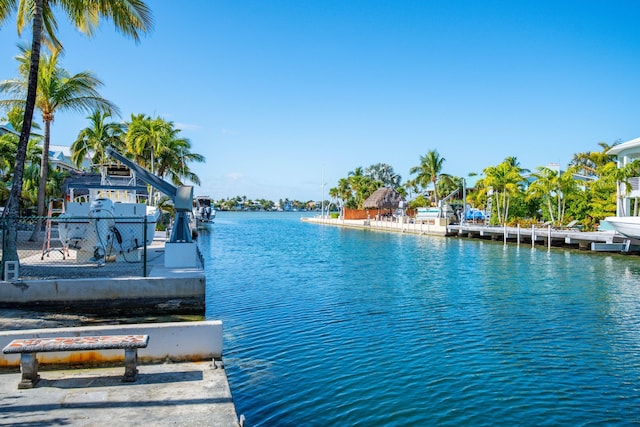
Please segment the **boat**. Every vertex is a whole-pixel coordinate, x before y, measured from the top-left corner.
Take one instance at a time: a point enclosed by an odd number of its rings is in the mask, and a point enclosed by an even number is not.
[[[99,183],[96,182],[95,174],[78,175],[67,184],[67,198],[63,212],[57,218],[59,238],[65,248],[76,249],[76,259],[78,263],[94,262],[100,265],[107,260],[135,261],[140,254],[137,250],[153,242],[156,224],[160,216],[160,210],[156,207],[145,204],[147,186],[137,185],[136,173],[124,165],[102,165]]]
[[[453,208],[448,204],[444,204],[440,207],[418,207],[416,210],[415,220],[418,222],[433,220],[442,218],[446,218],[448,221],[452,221],[456,220],[456,214]]]
[[[476,208],[469,208],[466,212],[464,216],[465,216],[465,220],[470,221],[484,221],[486,217],[485,213],[481,210]]]
[[[619,217],[609,217],[605,218],[606,223],[610,225],[616,231],[626,237],[636,239],[640,239],[640,216],[623,216]]]
[[[212,198],[208,196],[195,196],[193,199],[192,212],[192,216],[196,227],[201,229],[209,227],[212,223],[213,225],[216,214],[214,207],[214,202]]]

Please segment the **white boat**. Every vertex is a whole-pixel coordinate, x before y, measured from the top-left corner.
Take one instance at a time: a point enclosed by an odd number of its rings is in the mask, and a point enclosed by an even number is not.
[[[619,233],[629,238],[640,239],[640,216],[624,216],[622,217],[609,217],[605,218],[606,223],[610,225]]]
[[[107,258],[132,262],[138,254],[131,254],[141,248],[152,243],[155,232],[156,223],[160,215],[160,210],[139,200],[140,193],[146,193],[146,187],[137,185],[135,173],[124,166],[110,166],[102,167],[100,183],[96,184],[87,179],[83,182],[82,177],[75,179],[76,183],[69,186],[65,211],[57,219],[59,236],[64,247],[75,249],[77,262],[95,262],[102,265]]]
[[[456,218],[455,212],[449,204],[446,204],[441,207],[418,207],[416,210],[416,214],[415,218],[417,222],[428,220],[440,218],[447,218],[450,222]]]
[[[213,224],[216,214],[214,207],[214,202],[212,198],[208,196],[194,196],[193,201],[192,214],[197,228],[207,228],[211,224]]]

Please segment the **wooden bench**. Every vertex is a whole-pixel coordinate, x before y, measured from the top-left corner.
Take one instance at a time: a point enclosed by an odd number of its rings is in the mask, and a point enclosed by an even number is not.
[[[23,339],[15,339],[2,349],[4,354],[21,354],[20,365],[22,376],[18,389],[32,388],[40,378],[38,374],[38,363],[36,355],[39,352],[81,351],[120,349],[125,349],[125,372],[123,382],[135,382],[137,377],[137,348],[147,348],[149,338],[148,335],[112,335],[106,336],[60,337]]]

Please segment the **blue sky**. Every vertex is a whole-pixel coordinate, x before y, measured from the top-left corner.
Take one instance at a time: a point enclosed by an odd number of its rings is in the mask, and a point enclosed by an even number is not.
[[[462,177],[499,163],[507,156],[516,156],[523,166],[532,169],[553,162],[566,166],[576,152],[599,150],[598,142],[624,141],[640,136],[640,1],[429,1],[193,0],[185,2],[148,1],[154,15],[154,30],[138,44],[114,31],[112,23],[105,21],[95,38],[88,40],[65,26],[62,15],[60,37],[67,51],[61,64],[72,73],[91,69],[105,84],[101,94],[119,106],[124,120],[139,112],[173,121],[191,141],[193,150],[206,156],[206,163],[192,166],[203,182],[195,191],[218,199],[239,195],[251,198],[317,200],[322,197],[322,178],[324,170],[325,194],[353,169],[381,162],[390,164],[406,180],[410,170],[428,150],[435,149],[445,158],[444,172]],[[13,20],[0,29],[0,80],[16,76],[17,34]],[[69,145],[88,123],[85,113],[58,113],[52,128],[52,144]]]

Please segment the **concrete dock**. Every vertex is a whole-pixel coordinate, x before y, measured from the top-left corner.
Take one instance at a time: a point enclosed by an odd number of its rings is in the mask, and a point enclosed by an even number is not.
[[[124,366],[124,352],[120,350],[61,351],[37,353],[39,379],[32,388],[18,389],[23,375],[19,372],[20,358],[18,354],[0,354],[0,425],[62,425],[95,426],[112,425],[197,426],[240,426],[241,422],[236,412],[222,359],[222,321],[186,322],[155,323],[32,329],[0,330],[0,349],[15,339],[57,337],[70,337],[145,334],[149,336],[149,346],[138,350],[138,374],[135,382],[123,382]]]
[[[40,379],[31,389],[17,389],[22,377],[19,366],[19,354],[0,354],[0,426],[18,425],[31,426],[68,425],[79,426],[134,425],[173,426],[241,426],[241,419],[236,412],[222,359],[222,324],[218,321],[189,321],[130,324],[132,318],[140,319],[166,317],[166,313],[204,313],[205,275],[201,265],[196,268],[167,267],[164,263],[163,240],[150,248],[149,276],[109,277],[107,268],[80,268],[61,264],[58,271],[49,264],[49,280],[27,278],[0,284],[0,350],[13,339],[36,338],[51,336],[75,337],[92,335],[149,334],[149,346],[138,351],[138,374],[136,382],[123,382],[125,352],[113,350],[37,353]],[[89,315],[101,304],[106,310],[100,310],[100,316]]]
[[[34,389],[18,390],[17,385],[20,380],[20,373],[0,373],[0,426],[39,426],[52,425],[97,426],[145,425],[154,426],[217,426],[222,427],[239,426],[239,420],[235,410],[225,371],[218,362],[210,362],[139,365],[138,381],[131,383],[122,382],[123,367],[96,368],[90,369],[41,371],[41,380]]]
[[[582,232],[576,229],[569,229],[555,228],[548,226],[535,226],[528,228],[500,226],[490,226],[482,224],[467,223],[463,224],[448,224],[443,220],[434,219],[429,222],[406,222],[390,219],[345,220],[337,218],[308,217],[302,219],[306,222],[375,231],[396,232],[400,233],[482,239],[505,242],[503,244],[526,244],[541,247],[558,247],[605,252],[635,253],[640,252],[640,241],[623,236],[613,230],[607,231]]]

